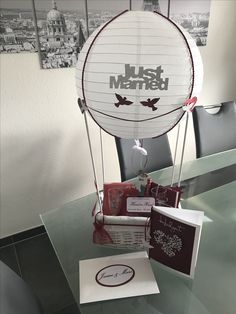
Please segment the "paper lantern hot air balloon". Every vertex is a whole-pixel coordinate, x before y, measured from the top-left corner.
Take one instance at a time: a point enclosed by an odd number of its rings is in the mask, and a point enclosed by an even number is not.
[[[76,82],[79,98],[83,100],[91,116],[102,129],[115,136],[123,138],[149,138],[159,136],[167,132],[177,124],[183,115],[182,105],[189,98],[197,95],[201,88],[203,77],[203,71],[200,53],[193,39],[179,26],[158,12],[125,11],[97,29],[88,39],[80,53],[76,71]]]

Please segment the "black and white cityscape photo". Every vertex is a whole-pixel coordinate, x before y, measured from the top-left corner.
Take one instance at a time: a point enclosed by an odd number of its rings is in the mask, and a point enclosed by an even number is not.
[[[170,0],[170,18],[181,26],[188,31],[191,36],[195,39],[197,46],[205,46],[207,42],[208,28],[210,13],[210,8],[211,0]]]
[[[87,1],[88,7],[88,19],[89,33],[91,34],[95,29],[121,12],[130,8],[130,1],[128,0],[118,0],[120,1],[114,0],[89,0]]]
[[[0,3],[0,53],[13,53],[32,52],[36,52],[36,39],[34,22],[33,17],[32,0],[1,0]]]
[[[37,29],[38,31],[42,68],[46,69],[72,67],[75,66],[79,53],[82,48],[87,36],[86,23],[85,4],[85,0],[34,0],[35,4],[37,23]]]
[[[164,15],[167,16],[168,12],[168,2],[171,0],[132,0],[132,10],[138,10],[151,11],[155,11],[159,12]]]
[[[106,0],[0,0],[0,53],[12,53],[35,52],[39,49],[41,68],[46,69],[74,67],[77,63],[78,55],[82,48],[86,40],[87,36],[103,23],[109,20],[121,12],[128,9],[136,10],[157,11],[167,16],[169,11],[171,19],[186,29],[195,40],[198,46],[205,46],[207,42],[208,27],[209,21],[211,0]]]

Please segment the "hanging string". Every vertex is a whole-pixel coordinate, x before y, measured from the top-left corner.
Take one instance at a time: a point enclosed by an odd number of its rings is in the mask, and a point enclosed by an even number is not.
[[[168,4],[167,15],[168,19],[170,16],[170,0],[168,0]]]
[[[100,146],[101,154],[102,170],[102,182],[104,187],[105,177],[105,172],[104,161],[104,157],[103,142],[102,134],[102,130],[100,127]]]
[[[180,129],[180,124],[179,122],[178,127],[176,141],[174,155],[173,166],[172,171],[171,186],[172,188],[174,183],[174,178],[176,163],[177,151],[179,139]]]
[[[186,120],[185,127],[183,143],[182,150],[181,158],[180,163],[179,173],[178,182],[178,187],[180,187],[181,177],[182,173],[183,159],[185,148],[186,139],[187,135],[187,130],[188,126],[189,116],[192,112],[193,111],[195,106],[197,102],[197,97],[195,96],[193,97],[188,99],[184,102],[183,106],[183,110],[186,111],[187,117],[186,115]]]
[[[180,166],[179,170],[178,183],[178,187],[180,187],[182,172],[183,160],[185,148],[186,139],[188,124],[189,117],[189,113],[187,112],[186,120],[185,125],[184,137],[183,142],[181,155]]]
[[[180,110],[181,112],[182,106],[180,106],[176,108],[165,113],[161,114],[158,116],[156,116],[144,119],[137,120],[135,119],[131,119],[123,118],[108,114],[96,109],[92,108],[89,106],[86,107],[90,110],[88,111],[93,111],[100,114],[105,116],[108,117],[113,118],[117,120],[119,120],[131,122],[144,122],[160,118],[178,110]]]
[[[84,111],[84,117],[86,129],[87,135],[89,146],[90,153],[92,164],[94,177],[94,181],[97,194],[98,201],[101,211],[102,206],[101,201],[99,194],[98,182],[97,177],[96,171],[95,164],[92,151],[92,148],[90,134],[88,124],[87,118],[86,111]]]
[[[85,11],[86,25],[86,31],[87,39],[89,36],[89,22],[88,11],[88,7],[87,0],[85,0]]]

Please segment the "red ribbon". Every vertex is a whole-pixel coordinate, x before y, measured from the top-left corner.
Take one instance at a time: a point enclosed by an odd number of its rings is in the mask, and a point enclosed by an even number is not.
[[[183,105],[183,109],[189,112],[192,112],[197,102],[197,97],[195,96],[191,98],[186,100]]]
[[[94,225],[93,223],[95,229],[93,233],[93,242],[96,244],[112,244],[113,242],[112,238],[111,237],[107,231],[105,230],[104,225],[103,223],[97,221],[95,216],[95,220]]]

